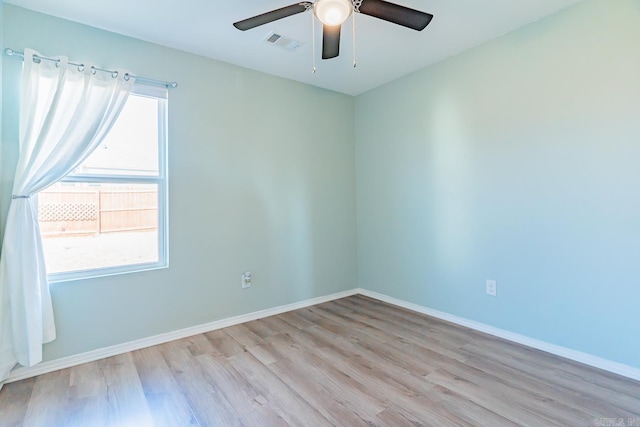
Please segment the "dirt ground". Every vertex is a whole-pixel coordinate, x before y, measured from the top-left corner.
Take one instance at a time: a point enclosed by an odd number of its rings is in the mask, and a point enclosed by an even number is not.
[[[141,232],[126,232],[102,234],[96,236],[43,238],[43,243],[48,273],[53,273],[127,265],[153,262],[157,261],[158,252],[157,245],[157,230]]]

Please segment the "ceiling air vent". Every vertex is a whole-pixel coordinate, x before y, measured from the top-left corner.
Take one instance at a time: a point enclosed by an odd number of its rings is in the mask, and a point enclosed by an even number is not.
[[[278,46],[284,49],[292,52],[302,45],[302,42],[281,35],[274,32],[270,32],[263,40],[268,43],[273,45]]]

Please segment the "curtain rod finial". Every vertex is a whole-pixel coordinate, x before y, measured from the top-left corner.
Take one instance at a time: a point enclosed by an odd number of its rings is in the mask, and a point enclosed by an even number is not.
[[[14,52],[11,48],[6,48],[5,50],[5,54],[9,56],[11,56],[15,53]]]

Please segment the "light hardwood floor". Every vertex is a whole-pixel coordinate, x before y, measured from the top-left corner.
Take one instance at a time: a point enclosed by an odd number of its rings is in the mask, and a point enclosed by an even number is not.
[[[494,426],[520,425],[541,426],[605,425],[623,420],[625,426],[640,426],[640,383],[362,296],[354,296],[94,362],[6,385],[0,393],[0,426],[275,426],[435,425]]]

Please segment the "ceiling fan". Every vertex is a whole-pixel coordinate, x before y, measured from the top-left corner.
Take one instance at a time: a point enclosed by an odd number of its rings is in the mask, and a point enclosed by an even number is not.
[[[244,31],[293,15],[312,10],[316,17],[323,23],[323,38],[322,59],[330,59],[339,56],[341,24],[354,12],[371,16],[421,32],[431,21],[433,15],[382,0],[318,0],[314,3],[305,1],[276,9],[232,24],[238,29]]]

